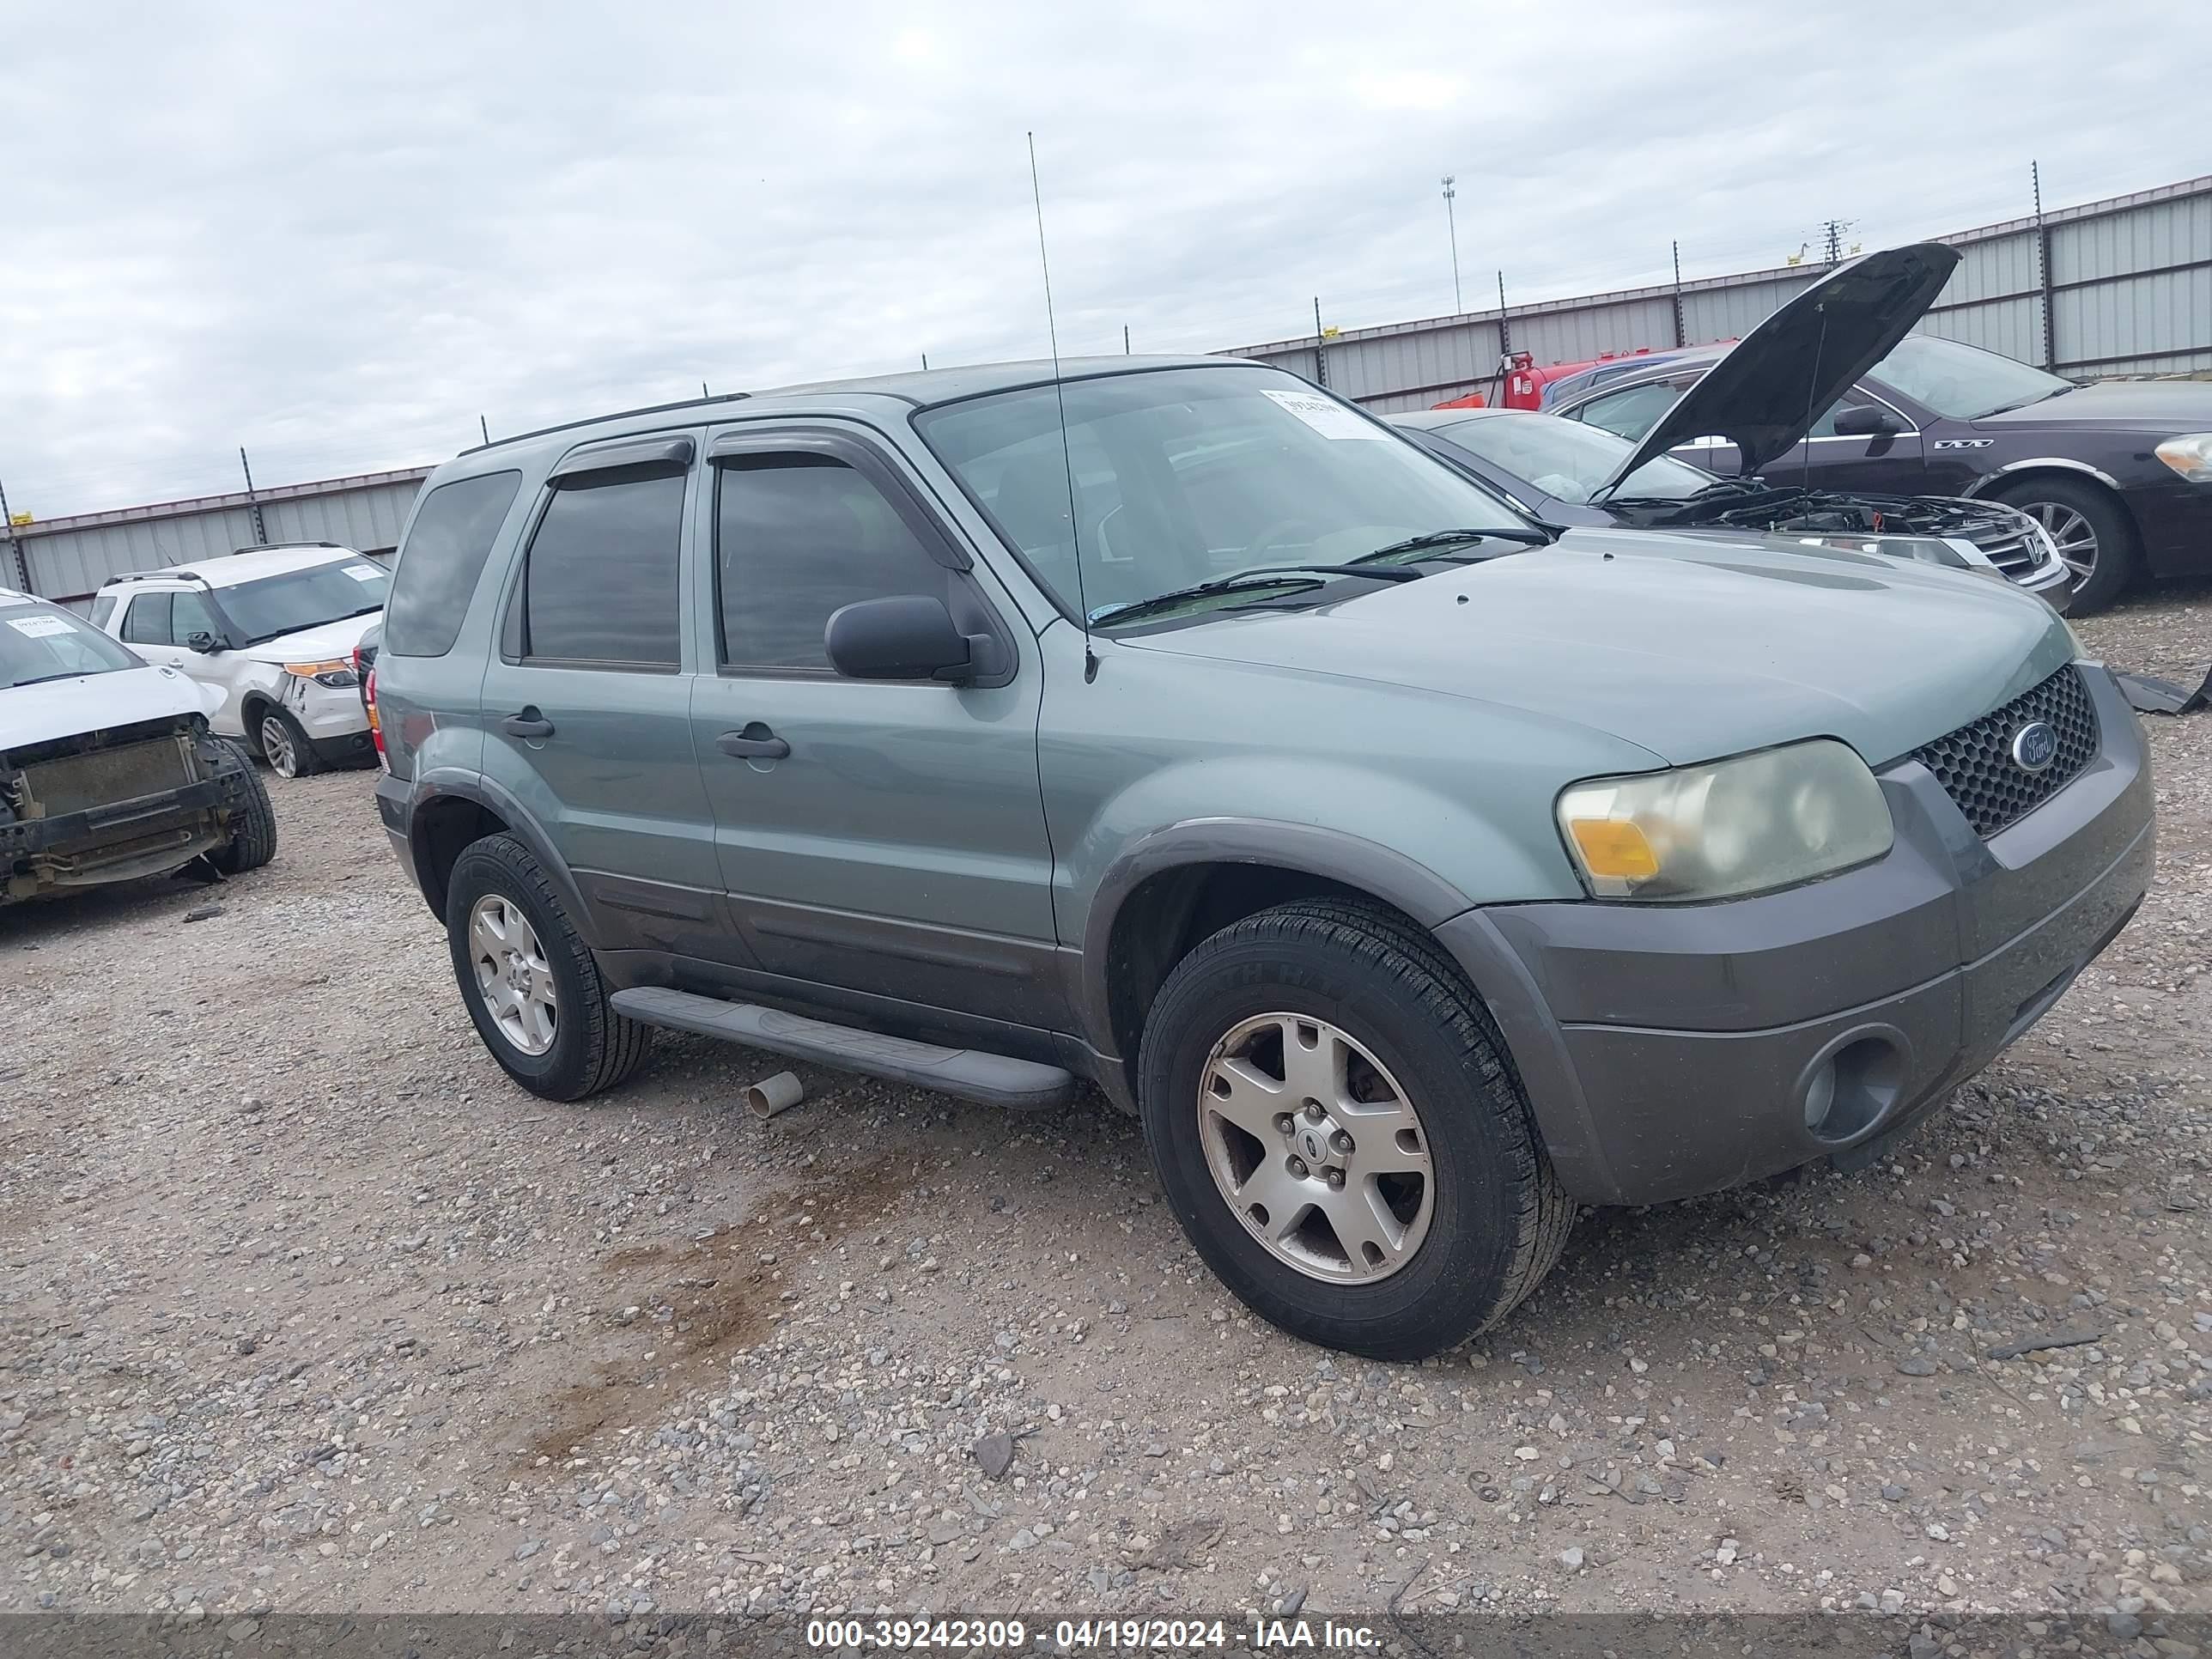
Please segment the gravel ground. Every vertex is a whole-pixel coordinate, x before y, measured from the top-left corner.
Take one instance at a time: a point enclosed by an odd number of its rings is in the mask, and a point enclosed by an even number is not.
[[[1133,1127],[1100,1107],[1028,1120],[822,1072],[805,1105],[762,1125],[737,1097],[780,1060],[666,1037],[633,1086],[580,1109],[540,1103],[508,1085],[477,1043],[453,991],[441,933],[389,859],[359,772],[275,786],[285,841],[276,866],[215,891],[170,880],[0,915],[0,1608],[125,1609],[234,1618],[264,1610],[738,1611],[1158,1612],[1411,1608],[2075,1610],[2131,1621],[2212,1607],[2212,1271],[2205,1225],[2212,1110],[2212,714],[2151,722],[2163,830],[2160,877],[2137,921],[2032,1035],[1887,1164],[1650,1210],[1588,1214],[1548,1285],[1499,1332],[1445,1361],[1388,1368],[1302,1346],[1246,1316],[1201,1268],[1164,1208]],[[2197,586],[2080,625],[2113,662],[2176,675],[2212,656],[2212,588]],[[1011,1436],[1012,1467],[993,1480],[975,1453],[987,1434]],[[2076,1345],[1999,1359],[2001,1346],[2052,1335]]]

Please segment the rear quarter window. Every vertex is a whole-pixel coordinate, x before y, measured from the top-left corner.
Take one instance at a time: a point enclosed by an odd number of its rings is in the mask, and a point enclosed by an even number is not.
[[[395,656],[441,656],[453,647],[478,580],[523,478],[519,471],[505,471],[455,481],[435,488],[423,499],[399,553],[398,567],[385,614],[383,651]]]

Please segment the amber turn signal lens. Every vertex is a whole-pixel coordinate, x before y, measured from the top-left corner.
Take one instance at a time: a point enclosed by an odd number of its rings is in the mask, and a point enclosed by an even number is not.
[[[1658,873],[1658,860],[1642,829],[1633,822],[1607,819],[1576,818],[1567,826],[1588,871],[1595,877],[1630,881],[1646,880]]]

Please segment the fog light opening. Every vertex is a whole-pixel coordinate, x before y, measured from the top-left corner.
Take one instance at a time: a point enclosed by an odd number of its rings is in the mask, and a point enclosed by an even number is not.
[[[1803,1085],[1802,1102],[1805,1124],[1808,1131],[1824,1141],[1845,1142],[1874,1127],[1890,1113],[1899,1097],[1904,1073],[1904,1056],[1896,1043],[1886,1036],[1869,1034],[1846,1042],[1813,1068]]]

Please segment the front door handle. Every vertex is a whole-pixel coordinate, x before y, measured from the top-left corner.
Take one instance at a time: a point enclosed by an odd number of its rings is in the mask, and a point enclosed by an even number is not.
[[[750,722],[742,731],[726,732],[717,738],[716,745],[724,753],[733,757],[777,759],[787,757],[791,752],[788,742],[777,737],[761,721]]]
[[[536,740],[550,737],[555,732],[554,723],[543,718],[535,706],[527,706],[521,711],[503,720],[501,727],[507,734],[520,738]]]

